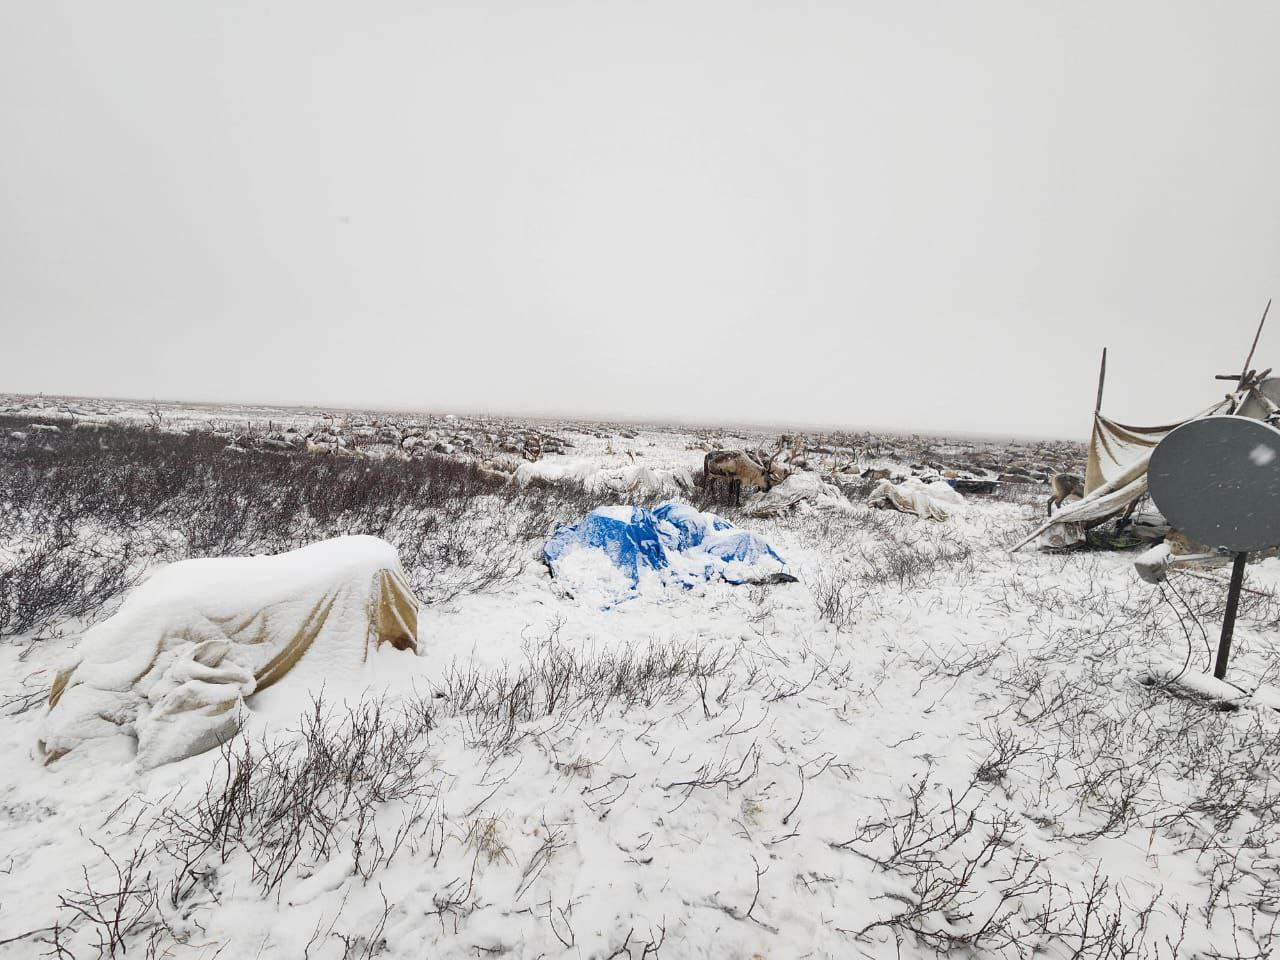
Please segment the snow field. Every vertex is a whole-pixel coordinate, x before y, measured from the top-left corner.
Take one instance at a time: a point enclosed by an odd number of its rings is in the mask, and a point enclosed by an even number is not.
[[[532,557],[536,543],[518,543],[528,560],[510,580],[423,607],[420,658],[383,649],[357,673],[332,672],[318,691],[279,685],[250,700],[251,722],[223,756],[213,752],[139,775],[127,739],[43,768],[31,747],[39,711],[13,713],[0,722],[7,763],[0,794],[0,942],[0,956],[31,957],[55,937],[69,957],[155,950],[173,957],[933,957],[1265,956],[1271,947],[1280,858],[1280,799],[1274,786],[1279,726],[1271,710],[1251,704],[1233,712],[1150,682],[1154,664],[1208,659],[1196,626],[1134,575],[1128,554],[1007,554],[1005,547],[1030,527],[1041,505],[971,499],[965,513],[940,524],[861,506],[741,521],[785,555],[799,584],[655,590],[605,611],[565,594]],[[1250,567],[1254,595],[1242,610],[1232,674],[1261,683],[1280,674],[1274,643],[1280,561]],[[1178,580],[1180,595],[1209,627],[1222,592],[1210,582]],[[0,643],[6,696],[39,664],[18,659],[24,645]],[[99,903],[138,921],[115,926],[92,919]],[[235,830],[207,831],[215,811],[235,811]],[[125,889],[107,854],[123,868],[138,851],[137,871]],[[654,459],[679,462],[690,454],[674,447]]]

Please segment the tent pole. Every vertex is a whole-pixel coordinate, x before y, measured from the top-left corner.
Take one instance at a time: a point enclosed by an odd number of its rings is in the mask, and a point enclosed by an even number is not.
[[[1269,299],[1263,313],[1240,377],[1240,385],[1243,389],[1245,378],[1249,371],[1249,366],[1257,346],[1272,301]]]
[[[1245,551],[1235,555],[1229,586],[1222,630],[1214,671],[1215,679],[1224,679],[1226,673],[1237,610],[1247,558]]]
[[[1100,413],[1105,379],[1107,350],[1104,346],[1102,354],[1099,374],[1097,396],[1095,406],[1095,414]]]

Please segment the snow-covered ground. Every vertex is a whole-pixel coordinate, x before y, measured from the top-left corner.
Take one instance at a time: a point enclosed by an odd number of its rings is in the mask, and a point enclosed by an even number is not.
[[[250,699],[250,724],[224,749],[140,773],[124,735],[44,765],[34,746],[42,708],[22,709],[94,616],[0,641],[0,955],[314,958],[633,957],[1262,957],[1270,954],[1280,901],[1280,724],[1269,685],[1280,675],[1280,559],[1251,565],[1230,677],[1246,689],[1227,710],[1211,685],[1151,682],[1207,666],[1225,586],[1184,575],[1162,590],[1137,580],[1130,553],[1007,553],[1044,510],[1039,498],[974,498],[941,523],[849,502],[806,502],[770,517],[733,516],[780,552],[797,584],[652,589],[605,610],[570,594],[537,559],[541,537],[520,539],[521,569],[498,585],[423,606],[419,656],[384,648],[358,669],[331,672],[320,687],[282,683]],[[573,449],[536,460],[545,481],[644,467],[664,477],[701,467],[696,431],[612,429],[573,434]]]

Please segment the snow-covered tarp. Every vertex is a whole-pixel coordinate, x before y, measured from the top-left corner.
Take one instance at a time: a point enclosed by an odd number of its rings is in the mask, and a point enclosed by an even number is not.
[[[776,516],[794,509],[829,508],[846,510],[850,508],[848,501],[836,486],[825,482],[816,472],[796,471],[787,476],[782,482],[753,496],[744,508],[744,512],[751,516],[762,517]]]
[[[397,649],[417,651],[417,603],[392,545],[376,537],[347,535],[274,556],[185,560],[162,568],[134,590],[113,616],[88,630],[68,663],[56,674],[39,732],[39,747],[47,763],[88,741],[130,733],[138,739],[138,766],[146,768],[190,756],[215,746],[238,731],[247,697],[288,676],[290,681],[318,685],[335,671],[358,669],[371,650],[385,643]]]
[[[543,556],[554,577],[566,583],[574,594],[597,599],[608,605],[624,600],[651,585],[663,587],[670,585],[692,586],[697,583],[718,580],[734,584],[790,581],[783,558],[762,538],[718,516],[675,501],[668,501],[651,510],[634,506],[602,507],[592,511],[578,524],[561,526],[544,545]]]
[[[888,480],[882,480],[867,499],[871,506],[890,507],[929,519],[944,520],[965,509],[964,497],[944,481],[925,482],[911,476],[896,485]]]

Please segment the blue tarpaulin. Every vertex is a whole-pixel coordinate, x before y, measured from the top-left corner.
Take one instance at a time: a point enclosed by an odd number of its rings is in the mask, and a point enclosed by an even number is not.
[[[689,586],[712,579],[731,583],[776,582],[793,579],[783,572],[784,560],[765,540],[716,515],[699,511],[689,505],[671,501],[650,510],[642,507],[603,507],[590,512],[579,524],[560,526],[543,547],[543,556],[553,575],[588,589],[597,588],[621,600],[641,587],[643,581]]]

